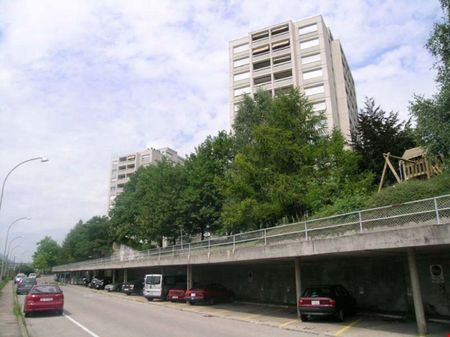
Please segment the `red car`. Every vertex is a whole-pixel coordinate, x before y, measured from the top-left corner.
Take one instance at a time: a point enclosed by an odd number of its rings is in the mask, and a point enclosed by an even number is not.
[[[33,286],[28,294],[25,298],[23,311],[26,317],[30,316],[33,312],[54,311],[60,315],[63,315],[64,296],[62,291],[58,285],[48,284],[42,284]]]
[[[210,285],[196,287],[185,292],[185,296],[186,302],[192,305],[198,303],[204,303],[213,304],[219,302],[232,302],[234,299],[234,293],[223,286],[219,284],[208,284]]]
[[[168,300],[172,302],[182,301],[183,303],[185,300],[185,295],[186,291],[185,289],[177,288],[173,288],[168,290],[167,299]]]

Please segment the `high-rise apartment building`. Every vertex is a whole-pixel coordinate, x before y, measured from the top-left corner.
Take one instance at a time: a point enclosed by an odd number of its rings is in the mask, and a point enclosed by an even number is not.
[[[139,167],[154,164],[165,158],[175,163],[181,163],[184,159],[177,154],[177,152],[172,149],[168,148],[155,149],[151,148],[143,151],[116,157],[112,161],[111,175],[110,182],[109,200],[108,205],[110,210],[114,204],[115,199],[123,190],[125,183],[129,181],[129,177],[136,172]]]
[[[329,29],[324,22],[322,16],[316,16],[296,22],[291,21],[257,30],[244,37],[229,42],[230,82],[230,117],[232,126],[240,102],[245,94],[253,95],[260,89],[266,90],[275,95],[293,87],[298,87],[311,102],[315,111],[324,111],[328,129],[335,127],[339,128],[348,141],[350,137],[350,131],[355,127],[357,120],[357,103],[353,78],[339,40],[334,39]]]

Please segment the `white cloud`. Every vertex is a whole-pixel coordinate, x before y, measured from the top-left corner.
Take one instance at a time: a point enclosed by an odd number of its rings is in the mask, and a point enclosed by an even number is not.
[[[20,0],[0,2],[0,180],[17,162],[38,155],[49,155],[50,163],[30,163],[14,172],[8,180],[3,208],[0,214],[0,244],[7,225],[17,217],[28,216],[34,218],[28,225],[20,224],[20,230],[27,228],[23,248],[29,251],[25,256],[30,256],[37,241],[48,234],[60,241],[80,218],[85,220],[106,211],[110,161],[113,155],[141,150],[147,147],[172,147],[183,155],[190,153],[209,134],[228,128],[228,42],[267,25],[322,14],[336,39],[340,39],[353,71],[360,101],[365,96],[373,96],[385,110],[399,110],[405,118],[406,107],[413,92],[429,94],[434,90],[431,58],[423,47],[433,23],[440,16],[438,1],[328,1],[312,2],[259,0],[237,1],[93,1],[83,0],[43,1]]]

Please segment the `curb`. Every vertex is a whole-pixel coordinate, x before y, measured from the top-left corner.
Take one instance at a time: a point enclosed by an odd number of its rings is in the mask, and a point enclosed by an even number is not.
[[[17,295],[14,290],[14,286],[12,289],[13,290],[14,306],[18,306],[20,310],[20,314],[18,317],[16,316],[21,334],[22,337],[30,337],[29,331],[28,331],[26,323],[22,313],[22,311],[20,308],[20,304],[18,300]],[[14,307],[13,310],[15,309]]]

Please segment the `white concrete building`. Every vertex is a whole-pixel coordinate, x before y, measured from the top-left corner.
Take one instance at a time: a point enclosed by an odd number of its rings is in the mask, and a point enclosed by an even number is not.
[[[175,150],[168,148],[155,149],[151,148],[143,151],[116,157],[112,160],[110,183],[110,187],[108,203],[108,211],[112,208],[115,199],[123,190],[125,183],[129,181],[129,177],[142,166],[147,166],[158,162],[165,158],[175,163],[180,163],[184,161],[184,159],[178,155]]]
[[[230,121],[232,126],[240,102],[245,94],[254,95],[258,89],[267,90],[274,95],[292,87],[298,87],[312,103],[315,111],[325,111],[327,126],[330,130],[334,127],[340,128],[346,139],[350,141],[350,132],[354,127],[357,121],[357,103],[353,78],[339,40],[334,39],[329,29],[324,22],[322,16],[316,16],[296,22],[291,21],[260,29],[251,33],[247,36],[229,42],[230,84],[229,92],[230,98]]]

